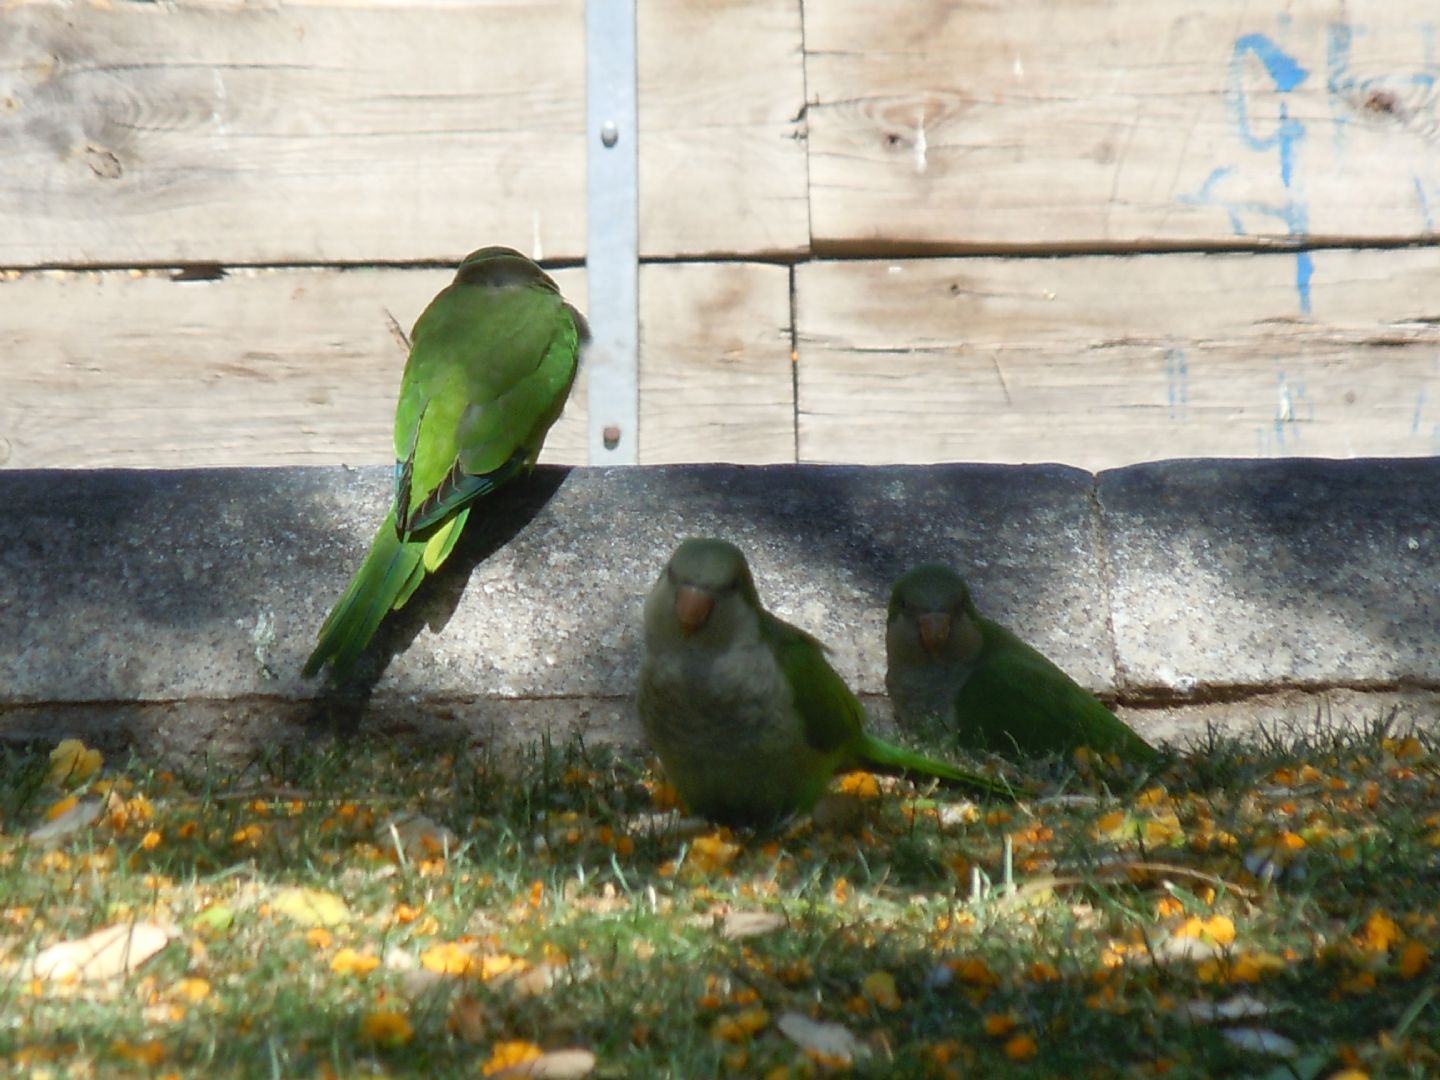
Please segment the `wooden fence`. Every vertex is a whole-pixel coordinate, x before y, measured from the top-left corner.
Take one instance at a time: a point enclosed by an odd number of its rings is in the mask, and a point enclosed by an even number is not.
[[[639,0],[641,461],[1062,461],[1092,468],[1184,455],[1430,455],[1440,447],[1440,9],[1418,0],[916,0]],[[585,306],[584,11],[580,0],[372,0],[287,2],[19,3],[0,8],[0,455],[7,467],[237,465],[386,461],[405,329],[469,248],[507,242],[555,264],[563,290]],[[547,444],[548,461],[584,460],[583,390]]]

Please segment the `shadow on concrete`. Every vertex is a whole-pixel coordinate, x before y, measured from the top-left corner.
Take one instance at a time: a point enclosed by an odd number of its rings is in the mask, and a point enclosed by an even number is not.
[[[1295,459],[1250,461],[1204,459],[1143,464],[1100,474],[1097,488],[1114,567],[1115,602],[1138,632],[1119,635],[1119,650],[1134,682],[1162,684],[1176,657],[1185,659],[1194,678],[1217,687],[1311,685],[1440,686],[1440,469],[1434,459],[1339,460]]]
[[[395,710],[447,702],[628,701],[640,658],[640,603],[675,545],[687,535],[722,535],[747,551],[766,605],[821,637],[860,692],[877,693],[883,671],[883,614],[891,580],[911,564],[937,558],[966,573],[982,609],[1029,640],[1078,679],[1102,690],[1114,682],[1118,658],[1123,687],[1186,692],[1182,684],[1248,688],[1440,684],[1440,461],[1175,461],[1094,475],[1062,466],[945,465],[906,467],[697,465],[604,469],[543,467],[478,506],[456,553],[407,606],[384,623],[358,681],[332,691],[297,676],[317,629],[360,560],[390,496],[388,467],[0,473],[0,707],[33,730],[50,704],[60,726],[65,709],[182,708],[203,701],[249,718],[269,705],[302,706],[316,726],[350,733],[372,709],[378,679]],[[445,633],[435,655],[413,646],[425,627]]]
[[[312,700],[306,724],[342,736],[358,731],[375,686],[395,656],[408,650],[423,627],[440,634],[453,616],[475,567],[507,544],[526,528],[554,497],[572,470],[566,466],[537,469],[531,476],[502,487],[474,504],[462,535],[448,559],[436,572],[428,576],[403,608],[386,616],[350,679],[338,685],[328,682],[328,671],[320,676],[318,695]]]

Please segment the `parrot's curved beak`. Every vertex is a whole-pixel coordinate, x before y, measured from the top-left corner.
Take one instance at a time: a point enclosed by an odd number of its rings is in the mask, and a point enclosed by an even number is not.
[[[714,597],[706,590],[690,585],[678,585],[675,590],[675,611],[682,633],[688,636],[698,629],[707,621],[714,606]]]
[[[938,658],[948,642],[951,632],[952,620],[950,615],[944,612],[923,614],[917,617],[919,636],[922,645],[931,657]]]

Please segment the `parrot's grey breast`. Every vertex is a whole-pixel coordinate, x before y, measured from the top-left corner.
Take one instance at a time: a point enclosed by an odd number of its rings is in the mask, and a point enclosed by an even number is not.
[[[957,663],[920,665],[902,668],[892,663],[886,675],[886,688],[897,722],[906,725],[939,720],[947,724],[952,722],[954,701],[973,670],[974,665]]]
[[[672,755],[719,760],[738,755],[752,758],[791,751],[803,737],[796,717],[791,690],[767,645],[758,641],[718,651],[681,648],[649,651],[642,665],[640,683],[640,713],[648,737],[662,760]]]

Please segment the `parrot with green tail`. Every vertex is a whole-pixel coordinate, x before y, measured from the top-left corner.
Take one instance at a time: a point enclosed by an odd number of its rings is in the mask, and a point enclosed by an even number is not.
[[[466,255],[450,285],[437,294],[414,325],[397,403],[394,436],[396,461],[394,499],[364,561],[320,630],[317,643],[302,671],[313,676],[328,662],[332,681],[344,681],[387,613],[404,606],[427,575],[437,570],[454,549],[476,500],[533,468],[547,432],[559,416],[576,375],[581,351],[589,336],[585,318],[562,298],[553,280],[532,261],[509,247],[489,246]]]
[[[644,604],[645,651],[639,675],[637,706],[645,733],[666,776],[690,811],[722,824],[767,826],[814,807],[837,772],[860,768],[927,775],[988,794],[1010,796],[1007,786],[890,744],[863,732],[864,708],[824,657],[824,646],[804,631],[777,618],[762,608],[747,561],[737,546],[718,539],[694,538],[679,544]]]
[[[887,614],[887,686],[897,721],[906,726],[940,720],[963,747],[1015,756],[1066,753],[1082,746],[1134,763],[1153,764],[1161,754],[1038,651],[1006,629],[980,615],[961,576],[946,566],[926,563],[909,570],[894,583]]]

